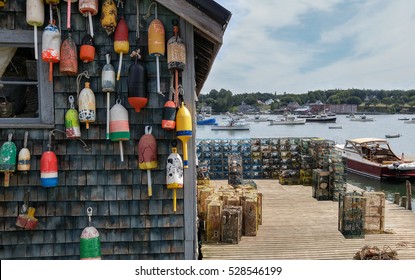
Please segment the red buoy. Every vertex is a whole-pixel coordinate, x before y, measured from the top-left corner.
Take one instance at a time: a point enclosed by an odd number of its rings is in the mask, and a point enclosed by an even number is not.
[[[65,74],[72,75],[76,75],[78,71],[78,65],[77,50],[75,41],[72,39],[71,32],[68,33],[68,38],[62,43],[61,50],[61,58],[59,66],[61,74]]]
[[[57,158],[55,153],[51,151],[47,151],[42,154],[42,155],[40,163],[41,181],[41,185],[44,187],[54,187],[58,185],[58,163]]]

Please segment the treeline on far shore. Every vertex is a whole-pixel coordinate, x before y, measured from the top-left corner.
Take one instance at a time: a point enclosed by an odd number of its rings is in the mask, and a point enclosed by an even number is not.
[[[213,112],[217,113],[232,112],[237,112],[240,105],[249,105],[257,107],[261,110],[279,110],[286,107],[290,104],[297,103],[301,106],[306,106],[317,102],[321,102],[325,104],[354,104],[358,106],[358,111],[367,112],[392,114],[397,113],[415,113],[415,90],[381,90],[359,89],[343,89],[321,90],[310,91],[306,93],[295,94],[293,93],[260,93],[262,92],[251,93],[233,94],[230,90],[222,89],[219,90],[213,89],[208,94],[199,94],[198,110],[205,106],[211,107]]]

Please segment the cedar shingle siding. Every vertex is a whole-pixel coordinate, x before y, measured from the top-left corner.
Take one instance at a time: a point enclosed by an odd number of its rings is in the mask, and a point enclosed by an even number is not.
[[[162,108],[168,96],[170,81],[170,74],[167,68],[166,56],[160,58],[162,92],[167,93],[166,98],[156,93],[156,60],[147,54],[147,28],[154,15],[154,8],[148,21],[142,19],[151,1],[140,0],[141,23],[140,38],[136,41],[136,1],[125,1],[125,18],[129,27],[130,52],[139,46],[148,71],[149,104],[137,114],[127,102],[127,83],[128,67],[133,61],[128,55],[124,55],[121,81],[116,83],[120,90],[123,105],[128,109],[131,134],[131,140],[124,143],[124,162],[120,161],[119,144],[105,139],[106,129],[106,94],[101,92],[101,71],[105,63],[105,53],[111,52],[111,63],[117,72],[119,55],[114,52],[113,41],[100,26],[101,0],[99,14],[93,17],[96,49],[96,56],[94,62],[86,64],[80,61],[78,72],[89,71],[91,87],[96,97],[97,119],[86,131],[85,124],[81,124],[82,138],[92,150],[84,152],[81,141],[65,139],[64,133],[56,132],[52,140],[52,150],[56,153],[59,164],[59,186],[50,188],[41,187],[39,166],[42,153],[47,150],[49,129],[0,129],[0,143],[7,141],[7,135],[11,132],[18,151],[23,147],[24,131],[29,130],[28,148],[31,152],[31,170],[26,174],[17,171],[11,176],[9,188],[3,187],[3,175],[0,175],[0,259],[79,259],[79,241],[82,230],[88,225],[87,208],[93,207],[92,225],[98,229],[101,239],[102,259],[185,259],[185,241],[183,190],[178,190],[177,213],[173,214],[172,191],[165,188],[165,173],[166,159],[170,152],[170,140],[176,137],[176,132],[161,129]],[[153,185],[153,197],[147,197],[147,173],[138,169],[137,145],[146,125],[152,125],[152,133],[158,141],[158,168],[152,171]],[[76,95],[76,76],[60,75],[58,64],[54,64],[54,93],[55,129],[65,130],[64,115],[69,108],[68,95]],[[33,30],[25,22],[25,0],[9,1],[0,12],[0,29],[15,30],[17,35],[20,29]],[[30,205],[36,208],[36,215],[40,222],[35,230],[24,230],[14,226],[26,191],[30,191]],[[88,20],[78,12],[78,2],[72,4],[72,19],[73,37],[79,50],[82,39],[86,32]],[[166,42],[173,34],[172,20],[180,18],[162,6],[158,5],[159,17],[166,27]],[[67,37],[66,22],[66,2],[62,1],[58,6],[61,11],[62,43]],[[38,29],[40,34],[49,19],[49,7],[45,5],[45,25]],[[111,107],[114,103],[118,93],[111,93]],[[82,78],[80,90],[84,87],[85,78]]]

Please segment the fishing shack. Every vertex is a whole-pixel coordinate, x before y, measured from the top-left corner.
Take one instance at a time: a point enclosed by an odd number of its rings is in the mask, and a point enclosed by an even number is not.
[[[195,137],[195,103],[221,46],[224,33],[231,16],[230,12],[212,0],[175,0],[100,1],[19,0],[2,2],[0,9],[0,203],[0,259],[197,259]],[[174,160],[168,161],[171,154],[175,154]]]

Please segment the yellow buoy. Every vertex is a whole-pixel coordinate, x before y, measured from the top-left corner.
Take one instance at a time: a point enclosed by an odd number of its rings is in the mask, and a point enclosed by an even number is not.
[[[182,141],[183,149],[183,162],[184,168],[188,168],[188,159],[187,146],[187,142],[192,136],[192,122],[191,115],[189,111],[185,106],[183,102],[182,102],[181,106],[178,111],[176,117],[176,126],[177,138],[181,140]]]

